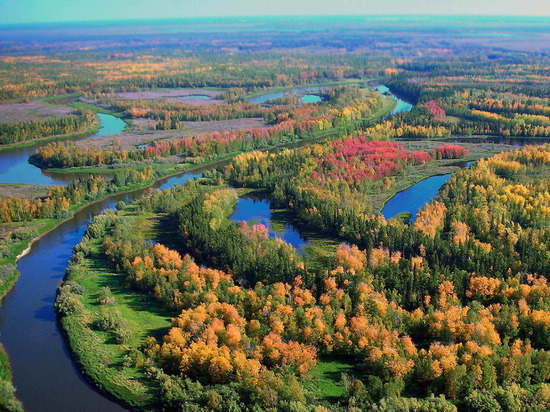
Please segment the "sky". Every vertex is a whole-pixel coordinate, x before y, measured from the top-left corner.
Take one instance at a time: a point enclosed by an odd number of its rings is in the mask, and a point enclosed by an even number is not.
[[[550,0],[324,0],[155,0],[0,0],[0,24],[46,22],[151,19],[206,17],[310,15],[497,15],[520,16],[550,16]]]

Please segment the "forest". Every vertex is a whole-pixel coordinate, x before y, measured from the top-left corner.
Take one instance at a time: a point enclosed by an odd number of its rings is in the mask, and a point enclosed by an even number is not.
[[[456,22],[383,22],[350,18],[303,21],[297,37],[291,20],[189,23],[183,31],[174,22],[121,27],[115,24],[51,27],[33,37],[21,27],[0,28],[6,39],[0,46],[0,296],[8,295],[0,310],[0,410],[78,410],[85,398],[94,411],[120,407],[132,410],[195,411],[199,410],[324,412],[333,411],[541,411],[550,409],[550,79],[550,58],[544,48],[545,22],[473,23],[471,36],[461,34]],[[414,192],[418,185],[437,177],[433,195]],[[404,195],[396,217],[385,215],[385,206]]]

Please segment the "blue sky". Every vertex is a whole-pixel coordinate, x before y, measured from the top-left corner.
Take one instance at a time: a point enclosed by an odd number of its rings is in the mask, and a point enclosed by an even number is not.
[[[550,16],[550,0],[327,0],[163,0],[159,1],[127,0],[0,0],[0,23],[17,23],[40,22],[107,20],[158,18],[210,17],[225,16],[284,15],[352,15],[356,14],[377,15],[417,14],[422,15],[500,15],[523,16]]]

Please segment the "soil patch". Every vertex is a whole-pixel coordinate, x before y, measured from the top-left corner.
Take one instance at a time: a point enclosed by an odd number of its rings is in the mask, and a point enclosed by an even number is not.
[[[61,107],[46,105],[35,101],[35,102],[26,103],[8,104],[0,105],[0,123],[14,123],[22,121],[39,120],[43,120],[54,117],[61,117],[68,116],[72,109],[69,107]]]

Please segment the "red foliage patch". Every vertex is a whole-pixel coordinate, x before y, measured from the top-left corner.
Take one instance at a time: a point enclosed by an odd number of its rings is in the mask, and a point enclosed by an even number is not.
[[[318,159],[319,170],[312,173],[313,179],[318,178],[321,174],[325,177],[338,180],[345,180],[351,185],[363,179],[377,180],[381,178],[391,176],[400,172],[406,164],[418,165],[434,160],[428,152],[416,152],[412,153],[403,149],[402,145],[394,142],[384,141],[369,141],[363,136],[341,142],[332,143],[333,151],[326,154],[324,159]]]
[[[442,121],[445,116],[446,116],[446,112],[433,100],[431,100],[421,105],[421,107],[427,108],[432,116],[433,120]]]
[[[445,145],[439,147],[435,149],[435,157],[438,159],[460,159],[465,157],[468,155],[468,151],[464,148],[460,146],[456,145]]]

